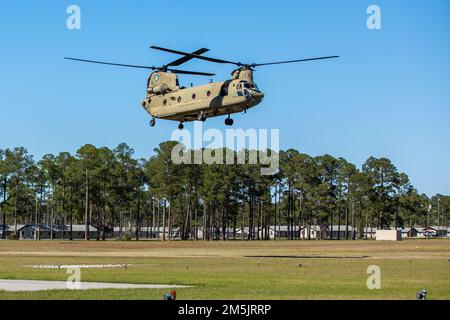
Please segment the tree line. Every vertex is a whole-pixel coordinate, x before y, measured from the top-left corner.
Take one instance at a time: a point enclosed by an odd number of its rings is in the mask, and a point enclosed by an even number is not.
[[[259,230],[248,234],[248,240],[267,239],[269,225],[287,225],[287,238],[300,240],[302,227],[320,225],[321,237],[325,237],[327,228],[337,226],[345,231],[345,239],[362,238],[364,227],[385,228],[439,225],[447,226],[450,197],[438,194],[430,198],[418,192],[405,173],[399,172],[390,159],[370,157],[360,168],[342,158],[326,155],[313,157],[292,149],[279,152],[280,171],[274,176],[261,176],[261,166],[248,164],[220,165],[198,165],[174,164],[171,159],[172,151],[178,142],[168,141],[160,144],[150,159],[136,159],[132,148],[123,143],[112,149],[85,145],[73,154],[65,152],[45,155],[37,163],[24,147],[0,150],[0,176],[1,226],[10,225],[17,232],[17,224],[44,225],[51,226],[81,224],[88,230],[90,224],[98,229],[97,240],[105,240],[105,234],[115,226],[120,226],[120,238],[124,237],[125,230],[135,230],[132,236],[139,241],[142,226],[150,230],[150,237],[159,237],[163,240],[171,240],[173,228],[179,229],[179,237],[185,240],[197,238],[200,229],[204,240],[222,240],[235,238],[238,229]],[[347,232],[352,225],[358,232]],[[89,241],[89,232],[85,232],[85,239]],[[227,152],[222,148],[213,152]],[[169,231],[160,233],[161,228]]]

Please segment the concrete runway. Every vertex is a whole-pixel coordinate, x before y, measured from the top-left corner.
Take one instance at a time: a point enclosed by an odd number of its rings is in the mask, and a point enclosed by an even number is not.
[[[46,281],[24,280],[0,280],[0,290],[12,292],[29,292],[34,291],[57,290],[69,290],[68,283],[71,290],[79,290],[102,289],[167,289],[186,288],[189,286],[165,285],[155,285],[129,284],[82,282],[81,282],[79,287],[75,287],[74,283],[63,281]]]

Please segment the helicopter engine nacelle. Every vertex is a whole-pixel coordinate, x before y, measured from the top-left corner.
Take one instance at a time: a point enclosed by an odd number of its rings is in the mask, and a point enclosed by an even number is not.
[[[178,79],[176,74],[159,71],[151,74],[148,82],[148,86],[147,90],[149,94],[164,94],[169,91],[175,91],[179,90]]]
[[[152,93],[157,94],[162,94],[166,93],[169,89],[168,85],[166,84],[161,84],[161,85],[153,87],[154,88],[150,88],[151,91],[152,89]]]

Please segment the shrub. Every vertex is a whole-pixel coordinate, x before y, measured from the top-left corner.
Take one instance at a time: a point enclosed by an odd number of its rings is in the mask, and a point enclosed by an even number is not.
[[[129,231],[127,231],[123,234],[122,239],[122,241],[130,241],[132,240],[132,236],[131,232],[132,233],[130,229]]]
[[[7,240],[19,240],[18,234],[14,233],[11,233],[7,235]]]

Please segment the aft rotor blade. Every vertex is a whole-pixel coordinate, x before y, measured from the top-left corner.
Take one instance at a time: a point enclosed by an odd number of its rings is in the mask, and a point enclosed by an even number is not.
[[[321,57],[304,59],[287,61],[273,62],[268,63],[252,64],[252,67],[265,66],[270,65],[285,64],[302,62],[320,60],[331,59],[335,58],[339,58],[339,56],[327,56],[325,57]]]
[[[194,58],[211,62],[227,64],[232,64],[240,66],[242,66],[242,64],[238,62],[234,62],[225,60],[208,57],[203,56],[196,54],[189,53],[176,50],[159,47],[155,46],[151,46],[150,48],[171,53],[181,55],[183,55],[187,57]]]
[[[166,65],[167,67],[174,66],[178,66],[183,64],[195,58],[193,57],[185,56],[183,57],[178,59],[174,61],[169,63]],[[191,53],[195,55],[200,55],[204,53],[209,51],[209,49],[203,48],[193,52]]]
[[[146,69],[155,70],[158,69],[152,66],[146,66],[134,65],[122,64],[114,63],[99,61],[89,60],[74,58],[65,57],[64,59],[76,61],[83,62],[98,64],[115,66],[124,67],[135,68]]]
[[[170,68],[166,70],[173,72],[171,73],[180,74],[191,75],[208,76],[215,76],[215,74],[202,72],[191,71],[187,71],[183,70],[173,69]]]

